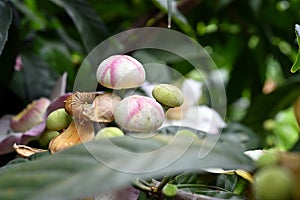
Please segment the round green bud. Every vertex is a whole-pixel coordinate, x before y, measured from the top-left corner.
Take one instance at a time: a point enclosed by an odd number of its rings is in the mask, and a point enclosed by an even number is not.
[[[39,136],[38,141],[41,147],[43,148],[47,148],[49,144],[50,141],[54,138],[60,134],[58,131],[47,130],[45,131]]]
[[[66,112],[64,108],[60,108],[50,113],[47,118],[46,125],[49,130],[59,131],[60,130],[64,129],[68,127],[72,120],[72,117]]]
[[[259,168],[270,165],[276,165],[278,163],[279,159],[278,155],[274,152],[269,152],[262,154],[258,159],[256,162],[256,166]]]
[[[120,137],[125,135],[124,134],[122,130],[116,127],[106,127],[104,128],[103,128],[99,131],[98,132],[95,137],[96,140],[106,138]]]
[[[286,169],[280,166],[267,166],[262,168],[257,171],[254,177],[254,190],[256,199],[267,200],[279,199],[283,200],[287,199],[291,199],[293,184],[291,173]]]
[[[167,183],[163,188],[162,191],[164,195],[168,197],[172,197],[176,196],[176,195],[178,191],[178,190],[177,186],[172,184]]]
[[[157,100],[156,101],[163,105],[171,108],[176,107],[178,107],[182,105],[184,101],[184,97],[180,89],[173,85],[169,84],[160,84],[158,85],[157,85],[153,88],[152,93],[153,97]]]

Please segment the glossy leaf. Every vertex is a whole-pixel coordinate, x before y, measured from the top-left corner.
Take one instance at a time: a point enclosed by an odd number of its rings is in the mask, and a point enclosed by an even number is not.
[[[77,29],[80,35],[87,53],[89,52],[97,45],[109,36],[105,26],[93,9],[88,5],[87,1],[83,0],[63,1],[55,0],[51,0],[52,2],[61,7],[66,11],[71,18]]]
[[[8,1],[0,1],[0,56],[2,52],[2,51],[7,40],[9,28],[12,21],[12,12],[10,7],[8,7],[7,2]]]
[[[157,177],[167,174],[177,173],[186,170],[197,171],[201,172],[205,168],[210,167],[237,168],[241,168],[249,170],[253,169],[253,162],[237,147],[230,146],[221,143],[217,143],[207,157],[201,159],[197,158],[200,148],[207,148],[202,145],[201,140],[197,140],[190,144],[191,140],[187,139],[170,136],[157,135],[148,140],[142,134],[141,137],[135,137],[125,136],[121,138],[114,138],[110,140],[102,140],[90,142],[83,145],[78,145],[62,152],[4,170],[0,172],[1,179],[0,184],[0,199],[19,199],[22,195],[22,199],[76,199],[103,192],[112,191],[125,186],[137,177],[145,178],[150,176]]]
[[[50,96],[53,88],[56,82],[57,76],[47,63],[45,63],[42,59],[37,56],[30,53],[25,53],[21,55],[24,67],[24,70],[19,73],[24,73],[20,75],[22,76],[16,77],[13,79],[16,81],[15,84],[19,84],[19,87],[23,89],[25,94],[29,100],[33,100],[41,96],[48,97]],[[19,90],[18,89],[17,93],[21,91]]]

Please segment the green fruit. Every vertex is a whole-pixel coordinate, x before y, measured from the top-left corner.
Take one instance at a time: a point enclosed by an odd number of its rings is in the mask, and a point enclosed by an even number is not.
[[[291,175],[289,171],[286,169],[282,167],[278,166],[267,166],[262,168],[258,171],[257,172],[254,177],[254,190],[256,199],[268,200],[281,199],[279,200],[291,199],[292,192],[293,186],[293,180]]]
[[[124,134],[122,130],[116,127],[106,127],[104,128],[103,128],[99,131],[98,132],[95,137],[96,140],[106,138],[120,137],[125,135]]]
[[[43,148],[47,148],[50,141],[54,138],[60,134],[58,131],[47,130],[45,131],[39,136],[38,141],[41,147]]]
[[[71,122],[72,121],[72,117],[66,112],[64,108],[60,108],[62,109],[58,109],[50,113],[47,118],[46,125],[49,130],[58,131],[67,128]]]
[[[274,165],[278,163],[279,159],[278,155],[274,152],[268,152],[266,153],[261,155],[256,162],[256,166],[259,168],[270,165]]]
[[[178,191],[178,190],[177,186],[176,186],[172,184],[167,183],[163,188],[162,191],[164,195],[168,197],[172,197],[176,196],[176,195]]]
[[[152,92],[153,97],[157,100],[156,101],[160,103],[165,106],[172,108],[173,107],[178,107],[182,105],[184,101],[184,98],[182,93],[180,90],[180,89],[173,85],[169,84],[160,84],[155,86]]]

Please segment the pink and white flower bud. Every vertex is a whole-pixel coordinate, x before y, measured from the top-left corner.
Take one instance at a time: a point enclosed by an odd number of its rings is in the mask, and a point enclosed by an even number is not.
[[[164,112],[162,106],[153,99],[149,97],[135,95],[124,98],[116,107],[114,113],[115,122],[122,128],[129,131],[140,132],[151,132],[157,130],[161,126],[164,121],[165,117]]]
[[[146,77],[144,68],[142,64],[138,61],[132,57],[127,55],[113,55],[102,61],[98,67],[97,72],[97,79],[100,84],[108,88],[115,89],[120,89],[133,88],[138,87],[144,83]]]

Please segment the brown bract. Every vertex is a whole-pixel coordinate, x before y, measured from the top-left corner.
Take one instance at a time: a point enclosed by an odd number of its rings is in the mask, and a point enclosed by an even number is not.
[[[96,97],[91,106],[86,106],[84,109],[83,115],[84,115],[89,118],[89,120],[97,122],[109,123],[109,122],[113,121],[114,117],[113,115],[113,111],[116,105],[118,105],[121,100],[122,99],[118,96],[112,93],[103,93],[105,94],[100,94],[100,95]]]
[[[77,120],[79,119],[74,119],[67,129],[59,135],[50,141],[49,146],[49,150],[53,153],[66,149],[77,144],[89,141],[93,139],[94,137],[94,132],[93,123],[91,122],[83,121]]]
[[[90,118],[84,115],[84,111],[86,107],[90,107],[94,100],[99,94],[100,93],[92,92],[75,92],[67,98],[65,102],[65,110],[71,115],[79,119],[88,121],[89,119]]]
[[[112,112],[115,106],[121,101],[120,97],[112,93],[107,93],[87,92],[75,92],[65,100],[65,110],[76,118],[81,120],[99,122],[107,123],[113,121],[113,116]]]

